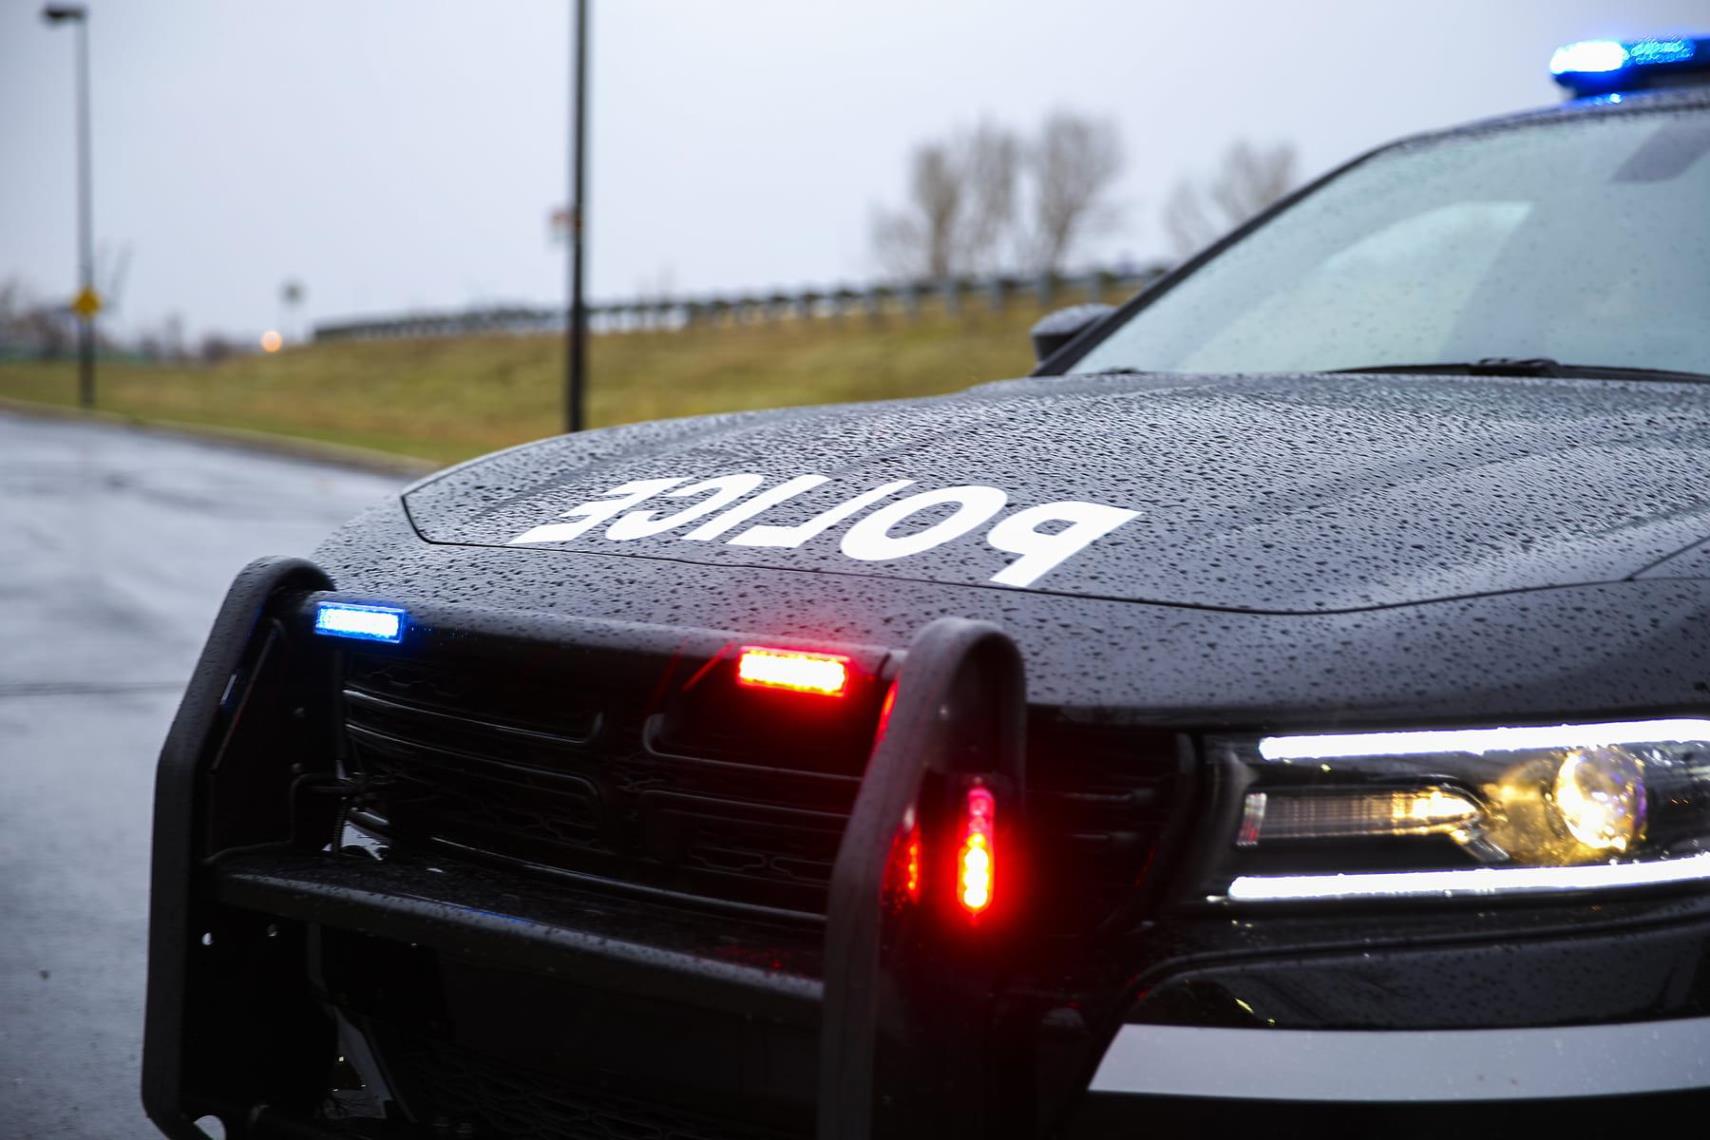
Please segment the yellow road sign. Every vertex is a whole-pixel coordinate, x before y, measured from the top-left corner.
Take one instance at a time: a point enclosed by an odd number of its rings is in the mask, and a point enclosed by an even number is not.
[[[101,299],[94,289],[85,287],[76,295],[71,304],[72,311],[82,318],[88,319],[93,317],[101,311],[102,305]]]

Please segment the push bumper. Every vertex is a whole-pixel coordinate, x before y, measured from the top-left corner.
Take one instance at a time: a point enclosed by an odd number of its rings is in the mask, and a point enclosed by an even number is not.
[[[755,927],[564,887],[531,893],[527,877],[408,858],[371,863],[339,849],[344,806],[316,791],[337,784],[338,724],[323,695],[334,690],[332,650],[301,634],[305,599],[333,585],[314,564],[271,559],[249,566],[231,587],[158,766],[143,1103],[168,1136],[203,1137],[198,1121],[215,1116],[228,1136],[427,1135],[457,1119],[431,1110],[447,1081],[398,1072],[396,1061],[422,1042],[516,1061],[477,1079],[485,1098],[530,1067],[582,1075],[582,1086],[553,1095],[573,1118],[606,1112],[618,1123],[646,1114],[650,1088],[686,1097],[714,1132],[767,1135],[816,1131],[821,1137],[1023,1135],[1034,1116],[1032,1082],[1005,980],[1022,965],[1027,932],[979,939],[934,917],[932,907],[895,906],[892,850],[907,829],[932,830],[970,781],[1007,792],[1019,789],[1024,696],[1015,646],[992,627],[951,619],[932,624],[910,646],[833,869],[828,916],[808,943],[797,929]],[[993,936],[1012,918],[999,905],[984,921]],[[393,1105],[368,1114],[359,1102],[378,1090]],[[719,1119],[742,1106],[762,1119]]]
[[[1709,1085],[1707,1018],[1677,1016],[1706,986],[1703,970],[1665,1021],[1555,1029],[1315,1030],[1119,1024],[1137,996],[1126,946],[1084,943],[1068,965],[1013,912],[996,911],[978,932],[896,898],[897,844],[915,829],[943,828],[947,797],[972,779],[1008,791],[1022,788],[1024,681],[1016,648],[994,627],[952,620],[932,624],[909,647],[836,861],[825,926],[806,937],[789,925],[689,920],[673,911],[460,865],[354,859],[325,849],[337,816],[307,795],[308,758],[330,754],[336,727],[315,717],[312,693],[324,680],[320,647],[293,645],[278,612],[332,583],[309,562],[277,561],[253,565],[234,583],[162,755],[158,779],[144,1103],[168,1136],[199,1138],[198,1118],[218,1116],[228,1136],[453,1136],[466,1108],[482,1121],[550,1121],[548,1135],[618,1134],[868,1137],[1110,1136],[1177,1121],[1298,1119],[1322,1136],[1330,1107],[1368,1128],[1468,1103],[1534,1114],[1545,1098],[1572,1115],[1617,1094],[1653,1105]],[[354,1116],[350,1107],[381,1085],[402,1110]],[[1150,984],[1152,998],[1169,990],[1168,950]],[[246,718],[254,749],[230,747]],[[659,1110],[663,1089],[687,1108]]]

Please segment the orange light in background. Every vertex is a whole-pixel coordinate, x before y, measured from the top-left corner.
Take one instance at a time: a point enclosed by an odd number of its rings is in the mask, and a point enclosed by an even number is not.
[[[283,346],[283,337],[278,331],[269,329],[262,334],[259,341],[262,351],[269,354],[278,352]]]
[[[740,684],[829,696],[842,696],[847,688],[850,659],[844,656],[801,651],[745,646],[740,650],[737,676]]]
[[[957,898],[963,908],[972,915],[978,915],[989,907],[992,901],[995,878],[995,847],[994,842],[995,800],[989,789],[977,785],[967,790],[961,841],[958,854]]]

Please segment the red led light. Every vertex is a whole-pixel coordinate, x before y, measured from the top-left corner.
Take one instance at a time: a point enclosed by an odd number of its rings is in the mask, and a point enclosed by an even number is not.
[[[897,686],[893,683],[887,691],[880,708],[875,736],[875,743],[882,742],[888,731],[890,721],[897,697]]]
[[[970,915],[978,915],[988,909],[992,902],[995,879],[995,800],[989,789],[978,785],[967,789],[961,838],[957,860],[957,900]]]
[[[903,884],[904,893],[910,901],[918,900],[921,888],[921,844],[918,828],[910,827],[905,844]]]
[[[838,655],[752,646],[745,646],[740,650],[737,674],[739,682],[745,685],[829,696],[843,696],[848,685],[850,658]]]
[[[912,807],[905,814],[903,821],[893,838],[885,870],[884,893],[888,906],[897,907],[919,902],[923,883],[923,863],[921,834]]]

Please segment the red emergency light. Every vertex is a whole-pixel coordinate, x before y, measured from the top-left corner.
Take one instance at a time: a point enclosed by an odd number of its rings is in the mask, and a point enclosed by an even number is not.
[[[742,685],[829,696],[843,696],[847,690],[851,659],[840,655],[755,646],[743,646],[739,652],[737,678]]]
[[[971,916],[977,916],[989,908],[992,902],[995,882],[995,799],[989,789],[975,784],[966,791],[961,836],[957,859],[957,901]]]

